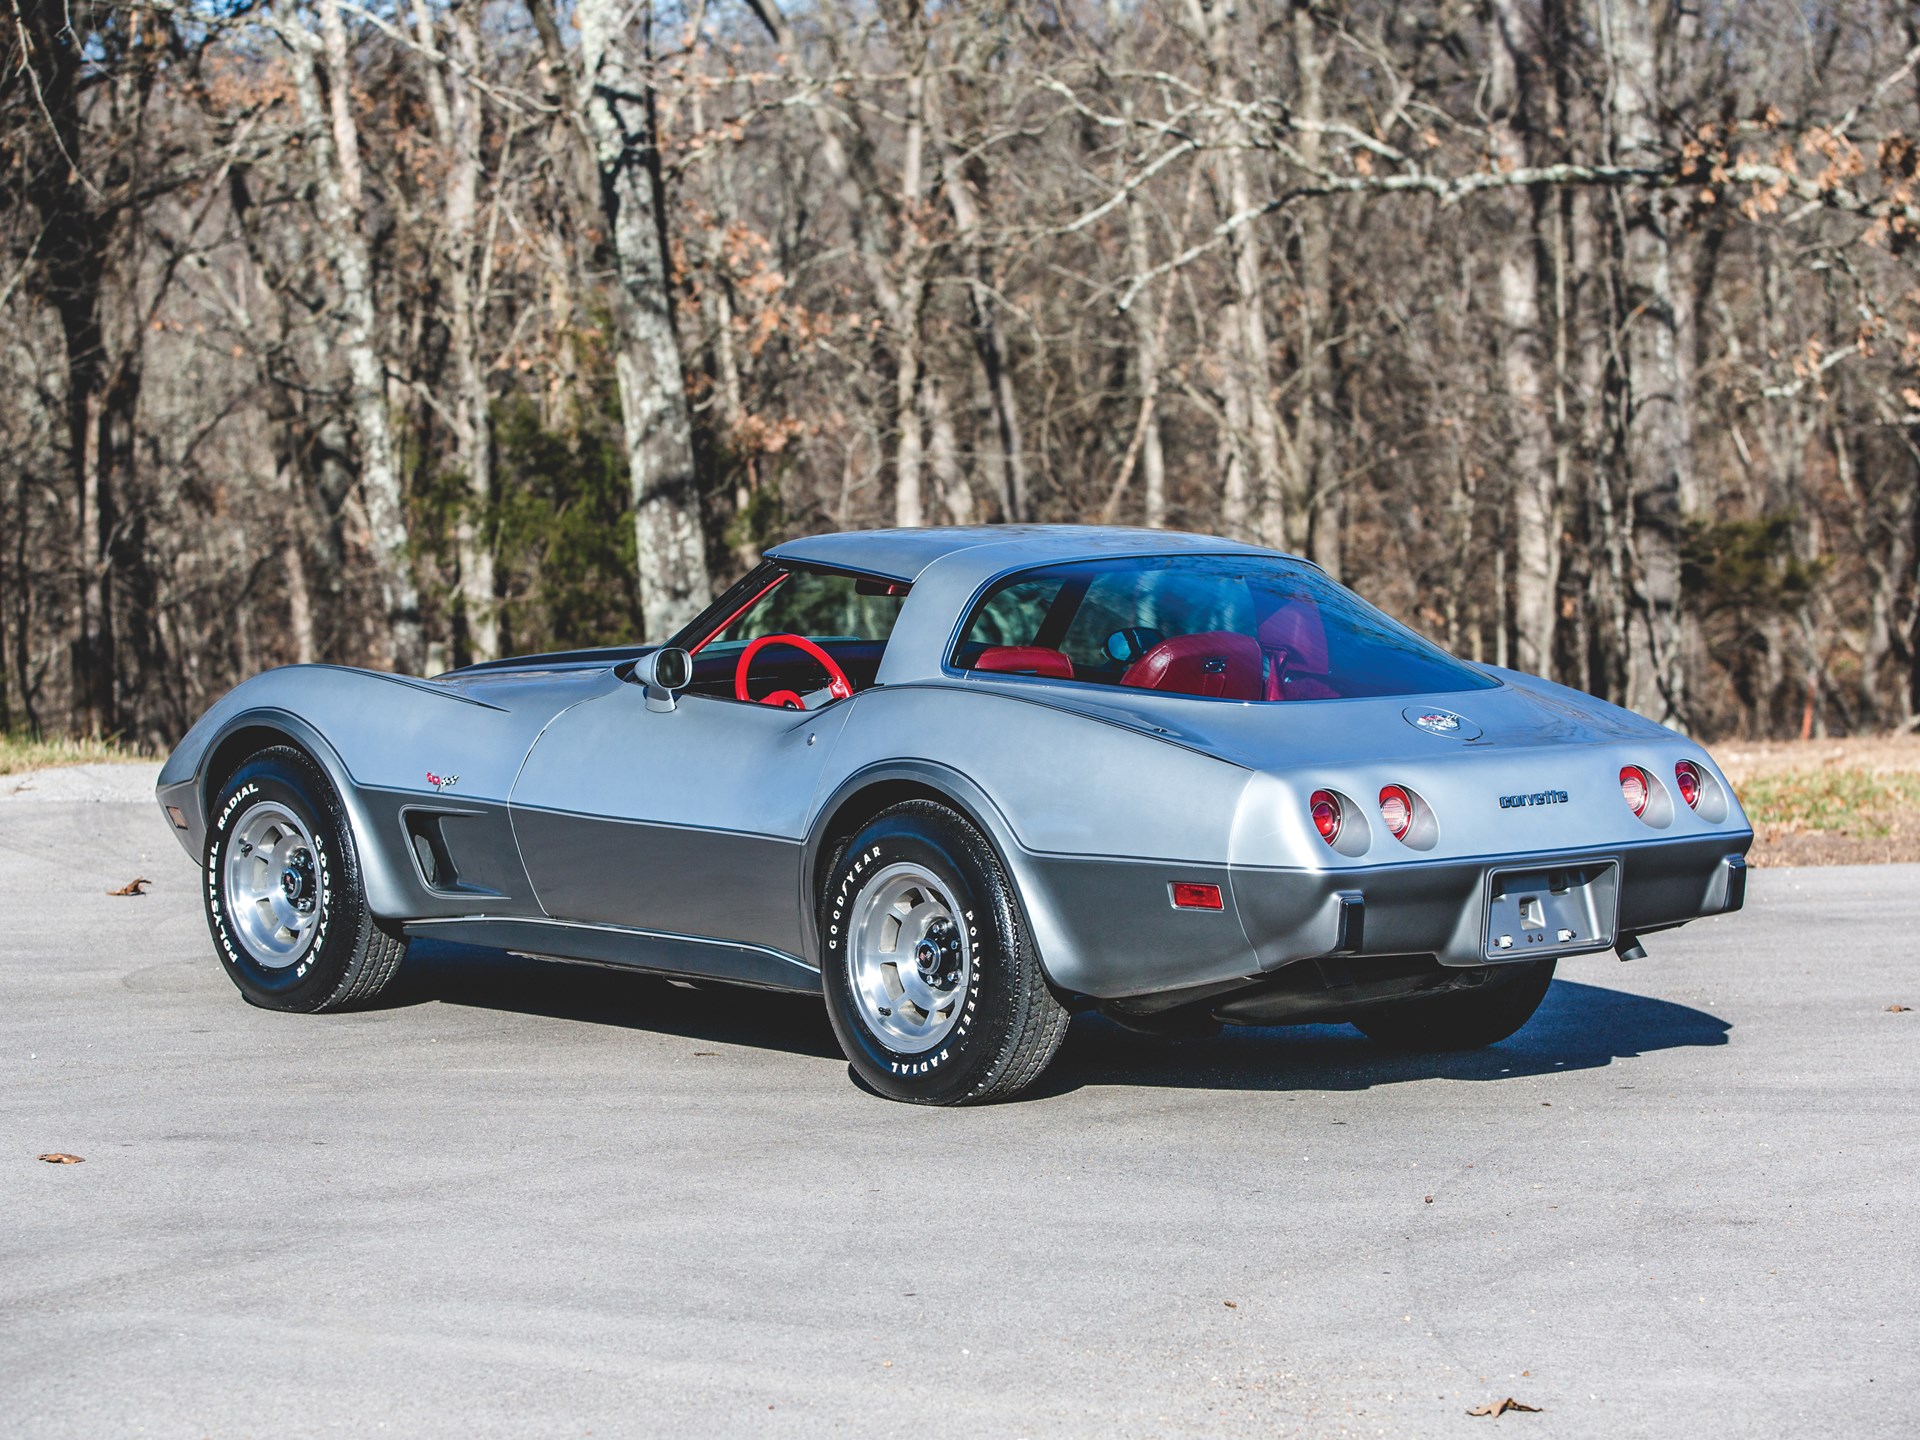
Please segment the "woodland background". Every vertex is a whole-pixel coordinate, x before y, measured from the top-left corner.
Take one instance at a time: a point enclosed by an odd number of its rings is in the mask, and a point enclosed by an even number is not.
[[[1223,532],[1294,549],[1461,654],[1545,673],[1708,736],[1869,732],[1909,726],[1920,703],[1920,195],[1920,9],[1894,0],[1057,0],[311,0],[6,0],[0,72],[0,727],[170,742],[223,689],[266,665],[315,660],[426,670],[527,650],[660,638],[769,543],[808,530],[955,521],[1102,520]]]

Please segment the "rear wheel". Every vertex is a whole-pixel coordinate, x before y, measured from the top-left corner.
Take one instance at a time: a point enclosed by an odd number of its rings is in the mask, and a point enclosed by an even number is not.
[[[1556,961],[1546,960],[1506,966],[1480,987],[1435,996],[1383,1004],[1352,1023],[1372,1040],[1397,1050],[1459,1050],[1480,1048],[1510,1037],[1528,1022],[1546,995],[1555,973]]]
[[[204,902],[209,928],[224,969],[248,1002],[269,1009],[303,1012],[334,1010],[370,1001],[390,983],[406,950],[405,939],[384,929],[367,908],[357,853],[343,807],[325,773],[301,750],[276,746],[253,754],[225,783],[216,795],[204,858]]]
[[[932,802],[912,801],[882,812],[853,839],[830,869],[821,903],[823,986],[833,1030],[856,1073],[870,1088],[891,1099],[928,1104],[982,1103],[1013,1097],[1032,1084],[1055,1054],[1068,1028],[1069,1014],[1049,990],[1008,878],[984,837],[960,815]]]

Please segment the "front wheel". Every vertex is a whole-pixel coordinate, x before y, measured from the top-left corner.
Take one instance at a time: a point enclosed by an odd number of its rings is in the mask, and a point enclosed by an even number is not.
[[[367,909],[357,853],[345,812],[326,775],[303,751],[275,746],[251,755],[222,786],[216,797],[204,855],[204,902],[209,928],[224,969],[247,1001],[263,1008],[302,1012],[334,1010],[370,1001],[390,983],[406,950],[405,939],[386,930]]]
[[[821,902],[822,976],[829,1018],[856,1075],[870,1088],[891,1099],[924,1104],[981,1103],[1010,1098],[1034,1083],[1065,1037],[1070,1015],[1050,991],[1008,878],[986,839],[959,814],[933,802],[911,801],[876,816],[847,846],[829,873]]]
[[[1484,984],[1476,988],[1380,1005],[1352,1023],[1373,1041],[1396,1049],[1438,1051],[1482,1048],[1509,1037],[1525,1025],[1543,1001],[1554,976],[1556,961],[1548,960],[1505,965]]]

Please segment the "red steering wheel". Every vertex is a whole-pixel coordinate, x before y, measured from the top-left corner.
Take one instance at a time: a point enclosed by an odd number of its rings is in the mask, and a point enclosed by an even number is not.
[[[786,633],[775,633],[756,638],[743,649],[737,662],[734,684],[736,700],[751,701],[748,686],[748,672],[753,657],[765,647],[780,643],[800,650],[821,665],[829,677],[828,693],[835,699],[848,698],[853,694],[853,687],[844,672],[827,652],[814,642],[801,635]],[[777,690],[762,698],[758,703],[805,711],[805,703],[798,694],[790,690]]]

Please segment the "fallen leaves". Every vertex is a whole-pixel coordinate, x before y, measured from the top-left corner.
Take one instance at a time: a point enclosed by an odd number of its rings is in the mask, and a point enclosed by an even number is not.
[[[84,1158],[79,1156],[63,1152],[52,1152],[39,1155],[37,1158],[41,1161],[53,1164],[70,1165],[84,1163]]]
[[[1496,1417],[1508,1412],[1540,1413],[1541,1408],[1520,1402],[1511,1397],[1499,1400],[1468,1409],[1466,1413],[1471,1416],[1483,1416]]]
[[[1895,1003],[1885,1007],[1887,1012],[1892,1013],[1901,1013],[1911,1011],[1912,1007],[1903,1004]]]
[[[145,887],[153,883],[149,878],[139,877],[132,880],[122,887],[106,892],[110,896],[120,897],[133,896],[143,896],[146,892]]]
[[[1230,1309],[1237,1309],[1238,1307],[1237,1302],[1229,1300],[1223,1300],[1224,1307]]]
[[[1434,1195],[1429,1194],[1424,1197],[1424,1203],[1430,1205],[1434,1203]]]

